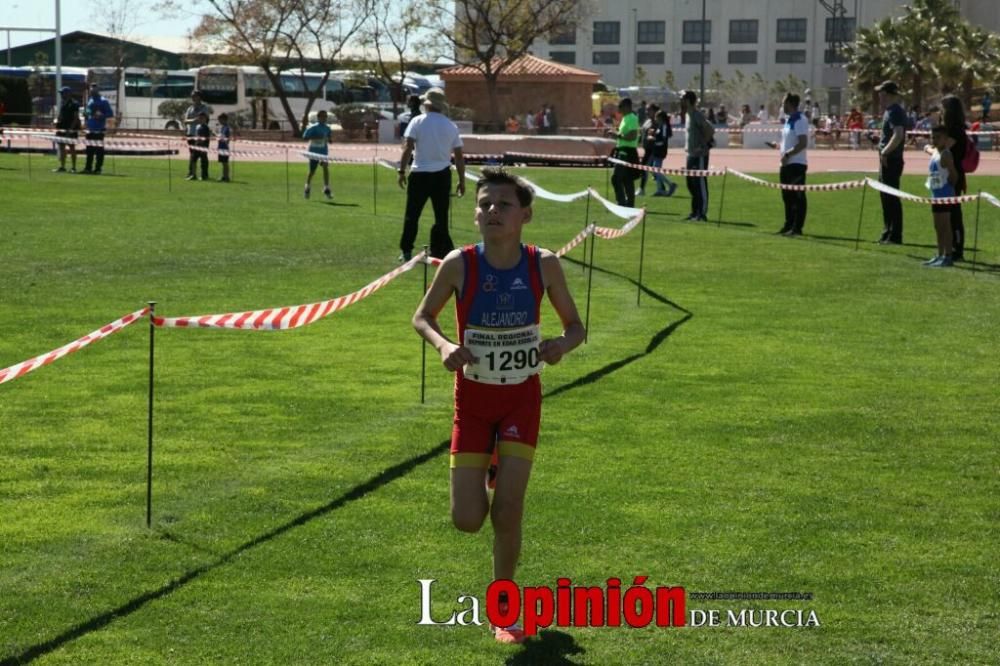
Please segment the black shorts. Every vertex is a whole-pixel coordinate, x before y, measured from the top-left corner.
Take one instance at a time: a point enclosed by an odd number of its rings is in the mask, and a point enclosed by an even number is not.
[[[218,163],[220,163],[224,164],[229,162],[229,156],[227,155],[220,155],[222,154],[218,155]]]

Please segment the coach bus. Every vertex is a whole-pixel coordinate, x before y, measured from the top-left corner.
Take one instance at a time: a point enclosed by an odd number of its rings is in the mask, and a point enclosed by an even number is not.
[[[251,126],[274,129],[288,129],[289,125],[283,106],[263,68],[252,66],[214,65],[198,68],[197,88],[202,92],[203,101],[212,107],[214,113],[241,114]],[[363,103],[382,109],[392,108],[390,88],[370,73],[351,70],[331,71],[322,91],[319,90],[325,74],[319,72],[304,72],[300,70],[287,70],[279,73],[280,82],[294,116],[301,121],[305,113],[309,91],[318,91],[310,111],[329,110],[340,104]]]
[[[22,100],[24,104],[17,104],[12,95],[7,101],[7,110],[3,119],[6,125],[16,124],[50,126],[58,111],[56,107],[56,70],[55,66],[13,67],[2,66],[0,70],[0,79],[22,79],[26,82],[30,99]],[[63,86],[69,86],[77,99],[85,99],[86,93],[87,69],[75,67],[63,67],[61,73]]]
[[[195,85],[196,76],[193,70],[170,70],[130,67],[120,70],[114,67],[94,67],[87,71],[88,83],[97,85],[102,95],[108,99],[115,112],[115,126],[124,129],[178,129],[178,121],[159,115],[159,104],[168,101],[188,100]]]
[[[203,101],[211,107],[216,118],[221,113],[243,116],[251,126],[273,129],[287,129],[289,124],[284,108],[263,68],[254,66],[214,65],[200,67],[197,71],[197,88],[201,91]],[[342,82],[332,77],[327,80],[324,89],[320,91],[323,74],[312,72],[284,71],[279,73],[279,79],[289,105],[296,118],[300,119],[304,116],[310,90],[317,93],[311,110],[328,109],[341,99],[344,86]]]

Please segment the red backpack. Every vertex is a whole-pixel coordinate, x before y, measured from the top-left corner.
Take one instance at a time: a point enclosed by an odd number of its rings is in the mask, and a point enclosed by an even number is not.
[[[980,157],[980,153],[978,149],[977,143],[972,137],[967,137],[967,142],[965,154],[961,164],[962,171],[965,173],[972,173],[976,171],[979,165]]]

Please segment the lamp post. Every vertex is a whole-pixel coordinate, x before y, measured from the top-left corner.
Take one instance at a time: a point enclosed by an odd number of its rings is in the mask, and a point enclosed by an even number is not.
[[[705,90],[705,55],[706,51],[705,47],[706,43],[706,0],[702,0],[701,35],[700,79],[700,93],[699,98],[704,104]]]

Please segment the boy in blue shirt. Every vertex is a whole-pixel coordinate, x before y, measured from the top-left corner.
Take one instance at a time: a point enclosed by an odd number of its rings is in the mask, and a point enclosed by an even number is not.
[[[113,116],[113,111],[109,102],[101,95],[98,85],[91,85],[90,90],[90,96],[85,108],[86,130],[85,138],[87,142],[85,153],[86,157],[84,174],[101,174],[105,155],[104,141],[107,119]]]
[[[318,155],[328,156],[328,145],[332,139],[332,130],[327,124],[328,111],[322,110],[317,113],[316,122],[310,125],[302,134],[302,138],[309,140],[309,152]],[[324,194],[327,199],[332,199],[329,178],[329,166],[326,160],[310,159],[308,174],[303,193],[305,199],[309,199],[311,188],[311,181],[318,165],[322,165],[324,185]]]
[[[189,180],[196,180],[196,166],[200,161],[201,180],[208,180],[208,150],[210,146],[211,131],[208,125],[208,113],[200,112],[197,117],[197,123],[195,127],[189,166],[189,174],[186,179]]]

